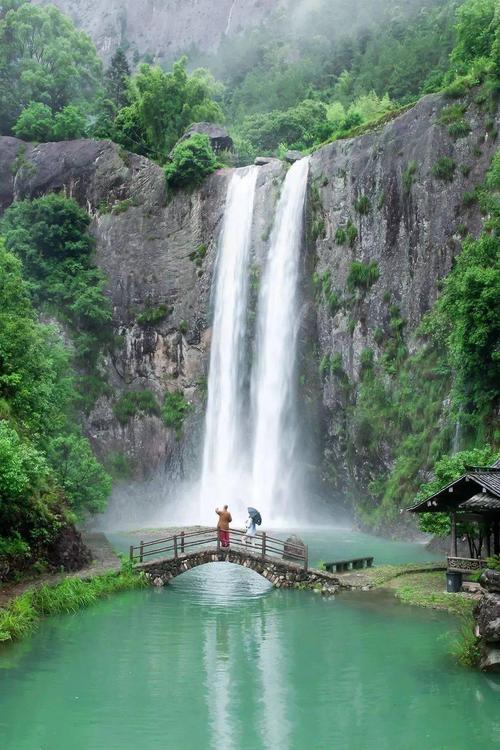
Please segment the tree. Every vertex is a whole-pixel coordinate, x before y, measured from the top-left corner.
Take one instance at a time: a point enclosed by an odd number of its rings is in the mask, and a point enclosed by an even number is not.
[[[128,102],[128,88],[130,76],[130,68],[123,48],[118,48],[112,58],[110,65],[105,74],[104,84],[106,96],[113,104],[117,110],[125,106]]]
[[[54,121],[53,136],[55,141],[71,140],[81,138],[85,136],[86,122],[85,118],[77,106],[69,104],[55,115]]]
[[[197,70],[191,75],[186,72],[186,57],[174,63],[172,72],[165,73],[161,68],[143,64],[130,82],[129,91],[130,104],[119,111],[115,123],[115,139],[131,150],[147,155],[161,163],[165,163],[172,148],[180,137],[193,122],[202,121],[216,122],[222,120],[222,110],[212,97],[216,91],[214,83],[205,70]]]
[[[204,178],[218,168],[218,163],[207,136],[200,134],[195,134],[189,138],[177,144],[173,151],[171,161],[165,166],[165,173],[168,184],[173,187],[194,187],[200,184]]]
[[[14,134],[19,138],[29,141],[38,141],[43,142],[51,139],[53,132],[54,122],[52,110],[47,105],[40,102],[31,102],[21,113],[12,129]]]
[[[496,0],[468,0],[458,9],[457,42],[452,54],[452,60],[456,63],[470,63],[479,58],[489,58],[492,53],[500,21],[500,11]]]
[[[21,112],[34,101],[46,104],[55,114],[69,104],[88,106],[93,102],[100,88],[101,64],[93,44],[85,34],[75,29],[74,25],[53,6],[43,7],[29,3],[24,3],[7,12],[0,21],[0,132],[9,135]]]
[[[111,491],[111,480],[109,476],[93,454],[88,441],[80,435],[72,434],[55,437],[49,444],[47,454],[49,463],[53,468],[59,484],[64,489],[66,497],[74,511],[81,517],[88,513],[96,513],[104,510],[108,498]]]

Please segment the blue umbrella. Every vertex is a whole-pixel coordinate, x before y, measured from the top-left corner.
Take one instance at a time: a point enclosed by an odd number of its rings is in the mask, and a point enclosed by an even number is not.
[[[260,526],[262,522],[262,520],[261,515],[259,511],[252,507],[248,507],[248,513],[250,517],[254,520],[255,524]]]

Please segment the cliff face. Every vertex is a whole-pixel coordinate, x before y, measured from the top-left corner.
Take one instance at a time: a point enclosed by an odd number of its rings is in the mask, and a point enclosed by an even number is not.
[[[316,445],[320,466],[308,455],[312,475],[323,475],[327,487],[343,495],[354,479],[362,489],[371,478],[361,459],[352,462],[358,451],[350,417],[359,391],[362,350],[371,348],[376,362],[382,355],[379,333],[388,331],[390,306],[397,306],[406,322],[405,337],[412,347],[411,335],[436,298],[440,280],[445,277],[459,248],[464,225],[472,235],[480,231],[481,219],[477,205],[464,206],[463,195],[482,182],[496,146],[485,127],[485,115],[472,104],[466,114],[472,134],[455,141],[436,120],[442,108],[450,103],[431,95],[410,110],[374,133],[326,146],[311,156],[307,243],[305,254],[301,332],[303,347],[301,366],[302,407],[312,435],[319,422],[323,428],[322,440]],[[76,141],[32,146],[8,137],[0,139],[0,210],[14,200],[60,190],[77,199],[91,214],[97,262],[107,275],[114,314],[114,333],[119,337],[114,353],[107,356],[104,365],[112,395],[100,398],[86,420],[86,430],[99,454],[124,453],[135,466],[137,479],[168,471],[167,476],[187,476],[199,463],[200,433],[203,420],[210,335],[210,293],[217,242],[220,233],[230,169],[214,173],[197,192],[167,195],[162,169],[144,158],[126,153],[110,142]],[[166,391],[181,390],[191,405],[181,440],[155,416],[136,416],[123,426],[113,415],[113,405],[122,392],[145,388],[153,390],[160,404]],[[265,254],[285,166],[277,160],[260,168],[255,205],[253,261],[257,271]],[[353,261],[375,263],[379,280],[354,298],[347,283]],[[343,382],[331,372],[318,376],[320,360],[338,355],[351,388],[347,401]],[[312,281],[327,275],[339,301],[334,307],[315,290]],[[432,174],[437,161],[446,155],[456,164],[451,181],[440,180]],[[162,305],[169,311],[164,319],[150,325],[137,322],[142,311]],[[338,228],[347,229],[349,219],[358,236],[339,242]],[[390,468],[393,458],[389,453],[380,456],[381,468]],[[201,246],[203,259],[195,253]]]
[[[471,103],[465,117],[470,126],[470,135],[456,140],[451,137],[446,126],[438,123],[439,114],[451,101],[432,94],[383,128],[355,139],[336,142],[316,152],[311,158],[311,188],[310,221],[318,228],[310,241],[309,252],[317,254],[316,275],[321,278],[328,274],[339,302],[332,310],[324,295],[316,294],[319,359],[338,355],[351,390],[346,400],[345,381],[328,372],[321,386],[325,420],[324,471],[337,485],[340,492],[355,478],[363,489],[374,476],[357,447],[350,416],[359,392],[362,350],[371,349],[376,363],[381,356],[390,326],[391,307],[395,306],[405,324],[404,337],[412,350],[412,334],[437,297],[440,280],[448,274],[466,231],[475,236],[480,232],[482,222],[477,203],[465,205],[464,196],[482,182],[497,146],[490,132],[498,129],[498,111],[495,124],[487,126],[487,115]],[[348,277],[354,261],[374,264],[380,277],[369,289],[353,292],[348,287]],[[453,166],[449,181],[434,175],[435,166],[444,157],[451,159]],[[350,220],[357,234],[351,243],[336,234],[339,228],[346,230]],[[389,453],[379,455],[379,471],[391,469],[393,456]]]
[[[147,54],[151,55],[160,62],[168,62],[191,47],[195,47],[204,52],[216,51],[223,37],[256,26],[264,20],[271,11],[281,4],[273,0],[195,0],[100,0],[33,0],[39,4],[53,4],[72,19],[76,25],[87,33],[94,42],[101,56],[108,62],[117,47],[124,46],[141,56]]]

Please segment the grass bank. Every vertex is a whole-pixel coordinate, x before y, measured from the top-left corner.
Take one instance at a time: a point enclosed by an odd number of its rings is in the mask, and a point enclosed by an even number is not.
[[[143,587],[148,584],[143,573],[137,573],[125,564],[120,572],[111,572],[85,579],[75,577],[69,578],[54,586],[46,585],[28,590],[18,597],[12,600],[6,609],[0,611],[0,642],[17,640],[29,635],[36,630],[41,619],[49,615],[76,612],[113,593]]]

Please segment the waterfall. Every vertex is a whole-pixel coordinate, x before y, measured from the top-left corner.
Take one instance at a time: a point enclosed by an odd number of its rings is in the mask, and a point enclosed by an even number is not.
[[[244,353],[248,299],[248,277],[252,219],[258,167],[248,167],[234,172],[229,185],[222,232],[219,245],[213,290],[214,298],[214,312],[208,384],[208,393],[200,500],[200,515],[202,520],[213,523],[213,506],[233,502],[241,490],[242,476],[245,472],[243,438],[245,421],[244,408]]]
[[[272,232],[270,249],[259,297],[257,345],[257,365],[253,380],[255,429],[252,468],[252,504],[259,508],[266,522],[290,523],[290,513],[294,518],[294,456],[298,435],[296,412],[295,378],[298,319],[297,291],[309,160],[305,158],[293,164],[285,179]]]

